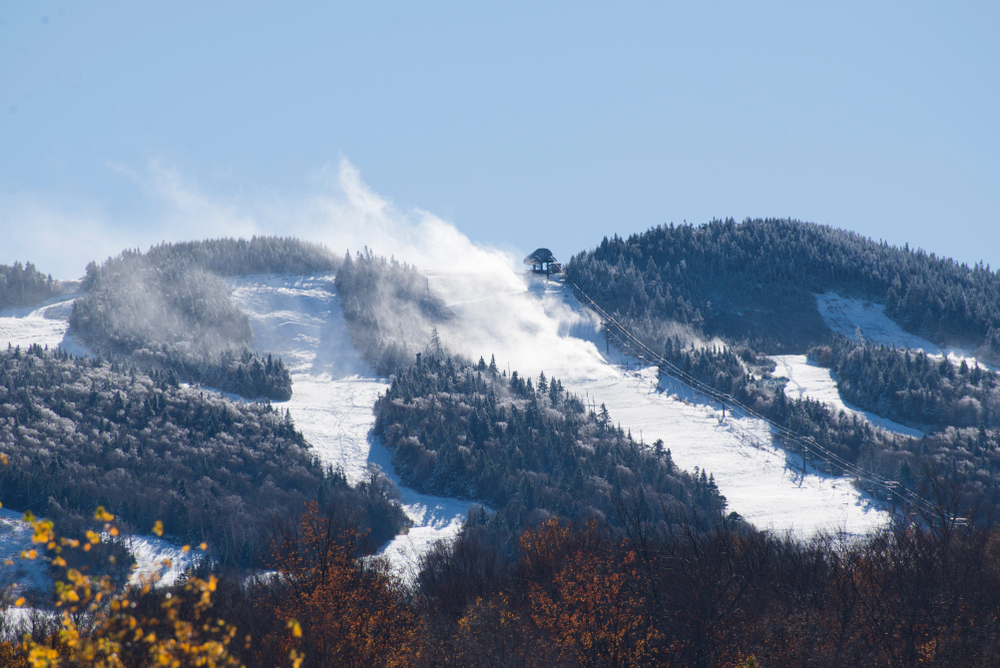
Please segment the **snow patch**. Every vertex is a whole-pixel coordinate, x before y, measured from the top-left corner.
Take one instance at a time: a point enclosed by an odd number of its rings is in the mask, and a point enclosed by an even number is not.
[[[832,331],[841,333],[851,338],[855,338],[859,330],[864,340],[883,345],[922,351],[932,358],[940,361],[945,355],[955,364],[960,364],[964,359],[970,367],[975,364],[993,371],[999,371],[998,367],[985,364],[963,349],[952,347],[945,349],[919,336],[906,332],[886,315],[884,305],[859,299],[846,298],[834,293],[816,294],[817,304],[821,316]]]
[[[184,572],[195,567],[204,553],[198,549],[183,550],[183,547],[169,541],[155,536],[139,535],[124,536],[123,542],[137,561],[129,579],[130,584],[138,584],[152,581],[158,574],[160,586],[172,586]]]
[[[859,329],[864,339],[879,344],[921,350],[930,355],[941,355],[945,352],[938,346],[918,336],[906,332],[886,315],[884,305],[864,300],[843,297],[835,293],[816,294],[817,306],[823,320],[832,331],[854,338]]]
[[[41,602],[50,600],[53,592],[53,584],[48,569],[49,561],[41,556],[35,559],[25,559],[21,557],[22,552],[34,549],[41,551],[32,541],[33,530],[29,524],[23,521],[23,514],[0,508],[0,586],[3,592],[3,597],[12,602],[21,596]]]
[[[842,411],[849,415],[858,415],[871,423],[888,431],[917,438],[923,437],[923,432],[852,406],[843,401],[837,387],[837,382],[831,370],[820,367],[803,355],[772,356],[778,366],[773,375],[777,377],[783,376],[789,380],[784,389],[787,397],[794,399],[804,399],[809,398],[825,404],[836,412]]]
[[[378,395],[389,388],[387,379],[378,377],[353,346],[334,285],[334,273],[307,276],[281,275],[252,276],[228,281],[235,300],[250,318],[257,348],[279,356],[288,367],[293,381],[293,396],[288,402],[277,404],[291,411],[294,422],[322,462],[342,469],[352,484],[361,481],[370,465],[377,465],[400,487],[403,508],[412,523],[408,533],[395,538],[382,549],[396,570],[406,575],[415,574],[417,559],[434,541],[455,537],[468,513],[471,502],[420,494],[402,485],[392,466],[390,453],[370,434],[374,423],[373,407]]]
[[[61,347],[74,356],[83,356],[91,353],[76,337],[69,333],[69,320],[75,299],[83,295],[79,291],[79,281],[61,281],[59,294],[38,305],[30,307],[14,307],[0,310],[0,344],[4,349],[8,346],[26,348],[32,344],[36,344],[51,348]]]

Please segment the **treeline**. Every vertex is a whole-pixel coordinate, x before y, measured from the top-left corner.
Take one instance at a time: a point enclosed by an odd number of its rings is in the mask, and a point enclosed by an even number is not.
[[[640,444],[613,422],[602,404],[600,411],[587,410],[579,398],[566,392],[559,381],[540,375],[536,382],[498,371],[493,359],[488,366],[482,358],[476,366],[444,358],[418,355],[416,363],[394,374],[390,388],[376,401],[374,431],[393,454],[393,465],[405,484],[421,492],[481,501],[497,509],[500,517],[512,528],[535,524],[557,515],[582,521],[589,517],[614,517],[614,498],[625,490],[637,491],[657,507],[695,508],[713,518],[726,507],[712,477],[703,471],[693,475],[677,469],[663,443]]]
[[[1000,539],[992,523],[953,524],[945,520],[954,508],[938,517],[926,516],[853,540],[821,536],[807,543],[719,520],[708,532],[695,529],[697,521],[676,522],[632,494],[618,497],[619,522],[566,523],[554,519],[523,531],[508,549],[491,520],[468,523],[456,540],[427,553],[413,586],[402,586],[381,558],[354,559],[358,529],[311,505],[296,526],[285,526],[274,539],[271,567],[282,576],[262,579],[223,576],[204,587],[130,592],[134,604],[127,612],[142,630],[157,628],[142,641],[123,619],[130,643],[120,646],[124,666],[147,665],[152,645],[174,625],[160,626],[169,609],[186,621],[198,599],[213,603],[200,617],[214,623],[192,625],[195,634],[217,628],[236,641],[220,643],[214,665],[276,666],[301,659],[300,666],[533,667],[711,666],[725,668],[953,666],[992,667],[1000,640]],[[73,645],[60,640],[56,621],[39,620],[27,640],[60,656],[73,656]],[[8,622],[0,654],[13,666],[28,666],[21,632]],[[175,597],[190,603],[172,607]]]
[[[28,306],[44,301],[56,293],[56,283],[52,278],[51,274],[47,276],[38,271],[30,261],[23,265],[19,262],[15,262],[13,266],[0,264],[0,309],[11,307]]]
[[[336,273],[335,284],[353,344],[360,352],[363,359],[372,365],[378,374],[387,376],[412,363],[417,353],[427,349],[440,354],[441,344],[437,337],[436,324],[446,322],[454,317],[441,298],[430,291],[428,279],[413,266],[380,256],[366,248],[352,257],[348,251]]]
[[[865,342],[861,343],[840,335],[834,335],[831,345],[812,348],[808,355],[819,364],[831,368],[837,376],[839,392],[845,401],[889,419],[903,423],[940,429],[950,426],[995,428],[1000,426],[1000,375],[975,363],[970,367],[965,359],[956,365],[946,357],[935,360],[922,351],[913,351]]]
[[[70,320],[71,327],[88,345],[104,354],[127,357],[145,369],[172,370],[188,381],[209,383],[221,389],[253,399],[263,397],[275,400],[286,400],[292,396],[291,377],[281,361],[265,357],[251,348],[253,337],[248,318],[233,301],[227,286],[222,279],[181,251],[172,252],[172,246],[161,246],[145,255],[137,251],[126,251],[99,266],[94,263],[88,265],[84,286],[87,295],[75,301]],[[192,244],[182,246],[205,250],[233,247],[220,241],[199,246]],[[220,263],[229,256],[221,255],[215,257]]]
[[[595,250],[575,255],[564,269],[569,278],[607,310],[629,320],[636,329],[662,330],[666,320],[684,323],[705,334],[724,336],[733,342],[744,341],[765,352],[804,351],[807,346],[821,344],[829,332],[819,315],[812,293],[835,291],[849,297],[862,297],[886,304],[886,313],[904,329],[942,345],[960,345],[993,356],[1000,355],[1000,275],[979,263],[971,268],[950,259],[874,241],[851,232],[789,220],[747,220],[740,224],[730,219],[699,226],[659,226],[641,234],[605,239]]]
[[[623,528],[550,522],[519,537],[516,559],[504,562],[483,530],[466,531],[454,544],[427,559],[418,583],[427,643],[419,649],[426,665],[465,666],[796,666],[986,666],[1000,638],[1000,624],[993,612],[1000,597],[1000,573],[995,560],[1000,554],[994,529],[953,531],[902,525],[855,542],[823,537],[807,544],[742,527],[719,526],[701,534],[684,526],[655,521],[655,512],[625,500]]]
[[[305,274],[334,271],[339,267],[340,258],[323,245],[290,237],[254,236],[250,240],[229,238],[175,243],[162,243],[151,248],[146,256],[153,262],[162,265],[184,265],[191,268],[198,268],[220,276],[243,276],[255,274],[280,273]]]
[[[36,345],[26,350],[15,348],[0,352],[0,448],[10,463],[0,468],[0,496],[5,507],[36,512],[79,530],[97,506],[104,506],[138,532],[145,533],[160,519],[168,534],[189,543],[209,542],[221,562],[251,564],[261,557],[264,535],[274,522],[299,512],[304,501],[335,502],[361,513],[362,521],[383,543],[406,523],[390,484],[376,477],[354,488],[342,476],[322,469],[288,415],[265,404],[232,402],[214,394],[179,387],[174,371],[146,374],[131,364],[91,358],[74,358],[61,350],[47,351]]]

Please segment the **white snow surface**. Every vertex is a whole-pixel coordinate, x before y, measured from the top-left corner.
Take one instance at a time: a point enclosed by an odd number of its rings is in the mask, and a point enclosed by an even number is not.
[[[122,540],[134,557],[136,562],[129,580],[133,585],[148,582],[154,582],[161,586],[169,586],[175,583],[179,576],[196,565],[203,552],[194,546],[186,553],[181,546],[159,537],[146,535],[126,535]]]
[[[661,437],[678,465],[693,472],[695,466],[711,472],[732,509],[759,527],[780,532],[791,531],[804,539],[824,530],[858,535],[888,522],[888,514],[874,506],[845,479],[829,476],[810,468],[803,476],[800,464],[774,445],[768,423],[727,412],[724,420],[720,406],[674,382],[658,379],[655,369],[637,369],[639,361],[607,350],[596,315],[582,307],[563,284],[519,276],[511,271],[474,274],[432,270],[429,283],[459,316],[457,324],[438,327],[443,340],[453,349],[475,360],[495,354],[498,365],[535,378],[543,371],[595,406],[605,403],[613,419],[648,445]]]
[[[946,354],[953,363],[958,364],[964,359],[969,365],[978,364],[982,367],[995,371],[1000,369],[982,362],[963,349],[952,347],[945,349],[919,336],[906,332],[886,315],[884,305],[864,300],[843,297],[835,293],[816,294],[818,309],[827,326],[832,330],[854,338],[859,330],[864,340],[884,345],[923,351],[929,356],[939,360]]]
[[[816,294],[817,304],[821,317],[832,331],[854,338],[859,328],[864,339],[889,346],[893,345],[923,351],[930,355],[941,355],[944,351],[934,344],[918,336],[905,332],[885,314],[884,305],[862,300],[843,297],[835,293]]]
[[[279,356],[289,369],[293,382],[293,397],[279,406],[290,410],[296,426],[304,435],[323,463],[341,467],[352,483],[361,480],[371,464],[377,466],[400,487],[404,509],[412,524],[407,534],[398,536],[382,549],[396,569],[406,575],[414,574],[418,556],[436,541],[456,535],[468,513],[470,502],[421,494],[402,486],[394,471],[388,451],[370,432],[374,422],[373,406],[379,394],[388,390],[388,379],[378,377],[352,345],[334,285],[334,273],[310,276],[268,275],[230,279],[229,284],[235,300],[250,318],[257,348]]]
[[[78,294],[79,281],[60,282],[60,293],[41,304],[31,307],[14,307],[0,310],[0,344],[4,349],[8,346],[27,348],[30,344],[37,344],[51,348],[61,347],[73,355],[80,356],[88,354],[87,348],[68,332],[70,316],[74,299],[82,295]]]
[[[823,368],[808,360],[805,355],[782,355],[772,357],[778,364],[773,376],[789,378],[784,390],[787,396],[794,399],[810,398],[823,403],[835,411],[842,411],[849,415],[857,414],[873,424],[891,432],[918,438],[923,437],[923,432],[844,403],[838,390],[836,378],[830,369]]]

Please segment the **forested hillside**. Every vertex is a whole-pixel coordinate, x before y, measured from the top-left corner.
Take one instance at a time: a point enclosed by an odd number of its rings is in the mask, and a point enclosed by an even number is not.
[[[182,265],[199,268],[219,276],[241,276],[271,273],[285,273],[304,274],[333,271],[339,267],[340,258],[323,245],[289,237],[254,236],[250,240],[229,238],[187,242],[163,243],[151,248],[146,256],[156,265]]]
[[[946,358],[931,359],[924,351],[899,350],[866,342],[860,342],[835,334],[830,345],[813,348],[809,354],[819,365],[830,367],[838,379],[838,388],[845,401],[901,423],[940,429],[950,426],[990,429],[1000,427],[1000,374],[981,367],[975,361],[971,366],[965,358],[957,364]]]
[[[376,479],[355,490],[342,477],[321,469],[288,415],[265,404],[231,402],[215,394],[178,387],[174,372],[145,373],[130,364],[91,358],[74,358],[59,350],[49,352],[35,345],[26,350],[11,349],[0,352],[0,447],[10,464],[0,468],[0,493],[5,507],[33,511],[77,527],[101,505],[139,531],[147,531],[160,519],[167,533],[187,542],[210,542],[217,557],[227,562],[251,563],[260,556],[263,537],[278,519],[298,515],[308,499],[328,503],[338,499],[345,513],[359,515],[381,541],[395,534],[405,521],[400,507],[391,498],[391,486]]]
[[[171,642],[170,629],[183,629],[190,650],[211,652],[218,665],[367,665],[448,666],[803,666],[989,665],[1000,638],[1000,550],[995,527],[1000,485],[1000,378],[985,368],[830,335],[816,313],[802,313],[814,290],[838,290],[877,299],[877,271],[865,279],[847,259],[828,271],[828,279],[796,280],[766,259],[744,257],[744,270],[705,255],[669,259],[670,283],[657,258],[645,257],[650,273],[608,260],[574,259],[594,271],[589,290],[653,347],[662,370],[711,386],[710,395],[766,415],[788,447],[787,468],[831,463],[899,482],[918,496],[894,492],[895,520],[887,529],[847,540],[824,534],[809,542],[750,526],[730,513],[709,471],[678,471],[666,442],[639,443],[602,405],[588,406],[545,373],[533,379],[449,356],[434,327],[453,316],[415,268],[365,252],[340,260],[291,242],[229,241],[158,246],[146,254],[128,252],[88,269],[87,294],[74,311],[74,326],[109,357],[79,358],[35,346],[0,351],[0,491],[5,506],[53,517],[60,535],[80,536],[98,504],[115,514],[123,530],[147,531],[159,519],[170,539],[209,544],[212,558],[171,588],[123,589],[82,628],[80,642],[66,643],[66,621],[39,617],[28,630],[0,614],[0,663],[28,665],[28,652],[73,663],[88,641],[137,666]],[[281,361],[252,351],[248,320],[233,303],[219,275],[286,271],[337,271],[336,286],[355,346],[392,384],[376,403],[374,432],[387,445],[402,481],[421,492],[478,500],[457,538],[421,554],[413,580],[404,584],[371,549],[407,528],[396,488],[374,467],[357,486],[319,466],[288,414],[265,403],[241,403],[179,384],[186,377],[221,386],[239,381],[247,396],[281,395]],[[813,360],[836,371],[844,396],[861,407],[934,431],[922,438],[899,437],[816,401],[790,399],[765,352],[809,349]],[[49,551],[64,606],[96,604],[76,561],[60,567],[55,538]],[[848,234],[825,250],[869,246]],[[246,565],[262,566],[279,577],[246,578]],[[807,240],[812,228],[777,221],[792,231]],[[607,328],[612,340],[627,345],[621,329]],[[793,318],[788,333],[771,316]],[[700,345],[706,332],[727,339]]]
[[[821,344],[829,332],[819,316],[812,294],[829,291],[875,300],[886,305],[886,313],[904,329],[942,345],[959,345],[992,356],[1000,355],[1000,276],[981,264],[970,267],[919,250],[901,249],[845,231],[791,220],[748,220],[738,224],[731,219],[698,226],[660,226],[624,239],[617,236],[605,240],[592,251],[578,253],[565,267],[566,276],[611,313],[616,313],[646,335],[654,338],[667,319],[686,324],[699,333],[723,336],[732,341],[746,341],[764,352],[804,351],[809,345]]]
[[[441,299],[431,292],[427,278],[413,266],[380,256],[365,248],[364,252],[358,252],[353,259],[348,251],[336,275],[335,284],[353,344],[378,373],[386,376],[413,362],[417,353],[426,350],[441,353],[441,343],[436,337],[435,325],[454,317]]]
[[[390,389],[377,401],[375,431],[393,454],[393,465],[405,484],[423,492],[482,501],[495,508],[511,527],[533,526],[544,519],[557,516],[581,521],[596,516],[614,521],[616,500],[625,493],[641,494],[652,507],[688,512],[692,507],[709,517],[718,517],[726,503],[706,471],[692,475],[676,468],[662,442],[641,445],[612,421],[606,410],[588,411],[579,398],[564,391],[560,382],[541,375],[536,382],[498,371],[495,362],[472,365],[434,356],[420,356],[415,364],[394,375]]]
[[[355,559],[356,526],[311,507],[277,533],[269,564],[280,577],[247,578],[238,573],[199,572],[171,588],[136,588],[113,593],[111,609],[93,625],[82,626],[78,643],[61,642],[77,617],[42,617],[20,630],[9,615],[0,617],[0,654],[11,666],[28,666],[28,655],[67,659],[81,657],[80,647],[97,647],[99,657],[118,649],[124,665],[146,666],[150,655],[176,657],[173,627],[185,630],[183,656],[208,654],[217,664],[265,668],[302,660],[301,665],[455,667],[704,666],[797,668],[802,667],[991,666],[1000,638],[1000,545],[995,532],[975,523],[948,526],[928,517],[927,523],[902,523],[855,541],[823,536],[809,543],[719,520],[708,532],[669,519],[634,495],[625,499],[619,525],[595,518],[583,524],[549,520],[508,540],[496,516],[471,517],[459,539],[424,556],[416,581],[408,587],[391,575],[383,557]],[[72,592],[81,607],[95,600],[77,571],[61,590]]]
[[[47,276],[38,271],[32,263],[28,262],[23,265],[18,261],[13,266],[7,265],[0,265],[0,309],[19,306],[29,306],[43,301],[56,293],[56,284],[51,275]]]
[[[146,369],[175,370],[183,379],[203,383],[250,398],[262,397],[285,401],[292,395],[291,378],[281,361],[253,349],[250,322],[231,299],[230,293],[220,276],[270,272],[329,271],[338,266],[338,259],[322,246],[292,239],[255,237],[249,241],[227,239],[154,246],[147,254],[129,250],[100,264],[90,263],[83,286],[87,294],[75,303],[71,319],[72,328],[89,345],[105,354],[125,356]]]

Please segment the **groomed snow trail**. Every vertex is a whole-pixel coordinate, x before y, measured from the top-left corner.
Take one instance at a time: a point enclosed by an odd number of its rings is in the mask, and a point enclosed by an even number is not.
[[[409,575],[414,573],[417,559],[434,541],[454,537],[468,514],[470,502],[421,494],[402,486],[391,464],[391,456],[383,445],[369,433],[374,423],[373,407],[379,393],[388,390],[387,380],[378,377],[353,346],[334,286],[334,273],[311,275],[267,275],[230,279],[228,283],[235,300],[250,318],[257,348],[280,357],[289,369],[293,382],[292,400],[277,405],[290,411],[296,426],[304,435],[323,463],[341,467],[350,481],[357,482],[364,476],[369,465],[376,464],[401,488],[403,506],[412,524],[408,533],[397,537],[382,549],[397,570]]]
[[[857,299],[843,297],[835,293],[816,294],[817,306],[823,320],[831,330],[853,338],[859,329],[864,339],[882,344],[921,350],[930,355],[941,355],[944,351],[934,344],[920,337],[906,332],[886,315],[884,305]]]
[[[921,337],[906,332],[886,315],[884,305],[858,299],[843,297],[835,293],[816,294],[817,306],[821,316],[831,330],[852,338],[860,334],[863,340],[882,345],[923,351],[931,358],[939,360],[946,354],[953,363],[960,363],[964,358],[969,365],[976,364],[995,371],[994,367],[982,363],[958,349],[944,349]],[[808,397],[826,404],[835,410],[842,410],[849,414],[858,414],[873,424],[895,433],[919,438],[924,435],[922,431],[895,422],[845,403],[840,396],[833,373],[812,363],[803,355],[773,356],[778,365],[774,375],[789,378],[785,393],[790,397],[799,399]]]
[[[838,390],[836,380],[831,370],[820,367],[807,359],[806,355],[783,355],[771,357],[777,362],[777,367],[773,375],[777,377],[783,376],[790,379],[785,388],[786,396],[795,399],[810,398],[823,403],[835,411],[843,411],[848,415],[856,414],[873,424],[888,431],[918,438],[923,437],[923,432],[852,406],[843,401]]]
[[[984,363],[960,348],[950,347],[945,349],[919,336],[906,332],[886,315],[884,305],[863,300],[843,297],[835,293],[816,294],[818,309],[827,326],[833,331],[854,338],[859,330],[864,340],[884,345],[923,351],[930,357],[940,360],[945,354],[953,363],[958,364],[964,359],[969,365],[978,364],[983,367],[995,371],[1000,371],[998,367]]]
[[[32,344],[37,344],[51,348],[61,347],[71,354],[79,357],[90,353],[75,337],[68,333],[70,317],[74,300],[81,295],[75,291],[79,289],[79,281],[61,281],[60,286],[60,293],[39,305],[31,307],[17,307],[0,310],[0,345],[5,349],[9,346],[25,348]]]
[[[850,480],[826,475],[809,467],[803,476],[800,460],[774,446],[767,422],[722,412],[722,407],[670,380],[658,381],[656,369],[637,370],[637,360],[606,350],[598,319],[580,305],[564,285],[510,274],[475,275],[429,271],[431,285],[460,316],[458,325],[441,329],[443,340],[475,361],[495,354],[498,365],[535,378],[541,372],[560,379],[564,386],[595,406],[606,405],[613,420],[648,445],[661,438],[679,466],[692,472],[696,466],[713,474],[731,509],[761,528],[793,533],[805,539],[823,530],[858,535],[885,524],[889,516],[853,487]]]

